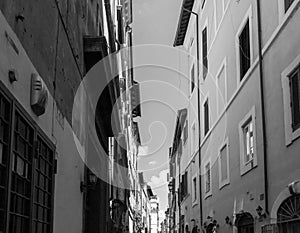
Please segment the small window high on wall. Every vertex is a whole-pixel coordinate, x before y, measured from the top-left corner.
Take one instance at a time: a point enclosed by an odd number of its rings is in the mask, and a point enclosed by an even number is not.
[[[249,69],[251,64],[250,41],[250,34],[249,19],[248,19],[240,35],[239,36],[239,53],[240,71],[240,80],[242,80]]]
[[[284,0],[285,13],[286,12],[287,12],[289,8],[292,4],[294,1],[295,0]]]

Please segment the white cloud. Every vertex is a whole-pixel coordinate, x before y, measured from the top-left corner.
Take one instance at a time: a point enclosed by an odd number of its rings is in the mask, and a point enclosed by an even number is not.
[[[150,160],[149,165],[153,165],[157,164],[157,161],[151,161]]]
[[[149,153],[149,147],[147,146],[141,146],[140,145],[139,150],[138,156],[147,156]]]
[[[169,170],[167,169],[160,171],[159,176],[152,176],[150,180],[149,184],[153,190],[154,189],[160,187],[167,184],[167,175]]]
[[[159,223],[161,223],[165,218],[165,210],[159,210]]]

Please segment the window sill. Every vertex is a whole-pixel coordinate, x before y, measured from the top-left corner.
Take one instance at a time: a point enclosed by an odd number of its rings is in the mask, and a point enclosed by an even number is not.
[[[195,208],[198,204],[197,199],[192,203],[192,208]]]
[[[182,205],[190,195],[191,194],[186,194],[186,195],[182,200],[181,202],[180,200],[180,205]]]
[[[291,127],[290,132],[291,130],[291,135],[287,141],[286,144],[286,146],[289,146],[290,145],[300,137],[300,128],[296,129],[298,130],[293,131]]]
[[[257,167],[257,164],[252,165],[254,166],[249,166],[250,163],[246,164],[248,165],[245,164],[241,171],[241,176],[244,176],[245,175]]]
[[[207,199],[212,196],[212,191],[205,193],[204,199]]]
[[[279,16],[279,23],[285,22],[291,15],[294,11],[295,7],[296,8],[300,1],[299,0],[295,0],[289,7],[287,11],[285,12],[284,6],[284,2],[282,0],[281,3],[279,6],[280,9],[278,10],[280,11]]]
[[[222,189],[230,184],[231,183],[227,180],[228,181],[224,181],[219,184],[219,190],[223,190]]]

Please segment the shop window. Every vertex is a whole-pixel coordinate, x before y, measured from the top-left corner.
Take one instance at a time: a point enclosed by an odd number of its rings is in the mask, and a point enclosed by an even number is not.
[[[52,229],[53,196],[54,174],[54,147],[42,135],[39,129],[31,124],[29,119],[16,102],[12,101],[8,101],[4,91],[0,90],[0,122],[1,126],[0,141],[0,187],[1,191],[0,198],[0,232],[6,232],[7,227],[10,233],[25,233],[29,232],[50,233]],[[8,199],[9,203],[5,204]],[[12,113],[11,109],[15,109]]]

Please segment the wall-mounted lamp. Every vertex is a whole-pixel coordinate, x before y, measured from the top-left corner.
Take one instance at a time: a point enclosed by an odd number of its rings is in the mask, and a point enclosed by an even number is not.
[[[173,193],[174,191],[174,180],[173,179],[169,182],[168,186],[170,193]]]
[[[266,218],[266,214],[261,206],[258,206],[256,209],[257,215],[258,213],[259,218]]]
[[[45,113],[47,105],[48,99],[48,91],[45,84],[40,76],[34,73],[32,73],[31,78],[31,90],[30,103],[32,111],[38,116],[39,116]]]
[[[97,182],[97,177],[93,172],[89,172],[88,175],[88,180],[86,184],[84,181],[81,181],[80,186],[80,190],[81,192],[86,191],[87,188],[93,189],[93,187],[94,189]]]
[[[228,217],[230,216],[226,216],[225,219],[225,223],[228,225],[232,226],[232,222],[230,218]]]

